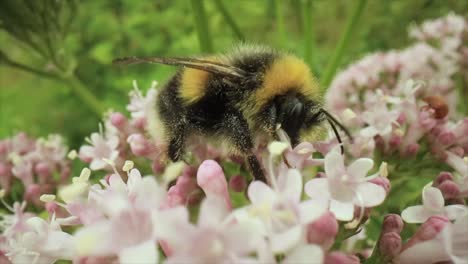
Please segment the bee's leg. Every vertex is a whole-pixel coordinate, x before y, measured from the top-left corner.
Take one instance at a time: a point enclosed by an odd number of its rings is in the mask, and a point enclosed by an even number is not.
[[[168,154],[169,158],[173,161],[177,161],[181,160],[185,150],[186,133],[185,129],[186,125],[181,123],[182,124],[178,124],[173,127],[171,133],[168,148]]]
[[[226,115],[225,118],[223,133],[229,138],[230,138],[235,148],[246,156],[247,161],[249,168],[255,179],[261,181],[266,182],[266,179],[262,169],[262,166],[253,152],[254,147],[253,142],[250,131],[247,121],[243,118],[241,114],[231,114]]]

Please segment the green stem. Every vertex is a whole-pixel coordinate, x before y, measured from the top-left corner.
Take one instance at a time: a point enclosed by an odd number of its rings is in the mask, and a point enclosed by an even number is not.
[[[3,54],[0,54],[1,58],[6,65],[26,72],[34,74],[38,76],[53,80],[62,82],[74,92],[81,101],[95,114],[100,118],[105,109],[100,102],[82,83],[74,76],[67,78],[61,76],[36,69],[29,66],[18,63],[13,61],[8,58]]]
[[[83,85],[75,76],[72,77],[64,79],[63,80],[81,100],[82,101],[86,104],[91,111],[99,117],[102,117],[103,112],[104,114],[105,109],[99,100],[90,92],[88,88]]]
[[[242,32],[229,12],[227,10],[222,1],[223,0],[214,0],[214,3],[219,12],[222,14],[226,22],[231,28],[231,29],[237,38],[242,41],[245,39],[242,33]]]
[[[282,12],[281,5],[282,1],[276,0],[274,0],[274,4],[275,14],[277,24],[278,40],[281,46],[284,47],[286,42],[286,35],[284,23],[284,18]]]
[[[27,72],[43,77],[49,79],[57,80],[61,80],[62,79],[58,76],[54,74],[40,70],[31,67],[17,62],[11,60],[4,55],[2,53],[2,58],[4,63],[8,66]]]
[[[462,73],[460,71],[460,73],[456,75],[456,88],[459,95],[459,98],[468,98],[468,87],[464,77]],[[460,113],[465,114],[465,115],[468,114],[468,107],[465,101],[464,99],[460,100],[457,106]]]
[[[321,84],[322,89],[326,90],[331,82],[342,58],[345,51],[350,41],[352,34],[355,32],[358,21],[367,3],[367,0],[357,0],[353,9],[346,23],[345,30],[341,37],[332,57],[326,67],[323,76]]]
[[[303,28],[304,50],[304,60],[310,65],[311,65],[314,70],[317,68],[315,64],[315,60],[313,58],[313,51],[315,48],[313,27],[312,24],[312,0],[305,0],[301,2],[302,6],[301,10],[302,10]]]
[[[196,29],[198,36],[201,51],[208,53],[213,52],[212,40],[209,29],[203,0],[191,0],[191,4],[193,9],[193,15]]]

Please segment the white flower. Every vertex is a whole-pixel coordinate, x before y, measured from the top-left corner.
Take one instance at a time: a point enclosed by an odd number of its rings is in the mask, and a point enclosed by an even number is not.
[[[406,249],[400,254],[399,261],[403,264],[420,264],[442,262],[448,262],[452,261],[456,264],[464,264],[468,263],[468,211],[464,211],[466,212],[457,218],[454,223],[448,222],[442,230],[431,239],[420,242]]]
[[[302,187],[302,176],[297,169],[289,169],[281,172],[278,178],[274,188],[272,188],[264,183],[259,181],[255,181],[250,184],[248,188],[248,196],[252,204],[247,207],[239,209],[235,212],[236,219],[243,222],[243,219],[256,219],[259,223],[259,229],[265,236],[269,238],[270,248],[274,253],[284,253],[294,248],[299,245],[303,238],[305,233],[304,227],[325,213],[327,204],[325,200],[319,199],[301,201]]]
[[[354,211],[354,206],[363,207],[371,207],[381,204],[385,198],[386,193],[384,188],[368,181],[371,177],[366,178],[367,173],[373,166],[373,160],[366,158],[362,158],[355,161],[350,165],[346,169],[342,155],[335,151],[331,151],[325,157],[325,172],[328,178],[315,178],[306,183],[305,187],[305,191],[308,196],[312,198],[317,198],[328,199],[330,202],[330,209],[335,215],[338,220],[349,221],[353,219]]]
[[[412,223],[422,223],[426,221],[429,217],[437,215],[442,215],[452,220],[456,218],[458,215],[464,211],[463,205],[452,205],[444,206],[444,199],[441,191],[437,188],[429,186],[426,186],[423,190],[422,196],[423,204],[415,206],[411,206],[402,211],[402,218],[405,222]]]
[[[90,145],[86,145],[81,147],[79,152],[80,158],[86,162],[90,162],[90,170],[98,170],[106,168],[109,164],[104,161],[106,160],[115,161],[120,153],[117,149],[119,142],[119,138],[114,135],[104,136],[103,133],[92,133],[90,137],[86,139]]]
[[[10,249],[7,255],[13,263],[52,263],[59,259],[64,259],[71,260],[74,256],[75,242],[73,236],[61,231],[60,227],[54,219],[49,223],[38,217],[31,217],[26,222],[27,230],[19,234],[10,240]]]

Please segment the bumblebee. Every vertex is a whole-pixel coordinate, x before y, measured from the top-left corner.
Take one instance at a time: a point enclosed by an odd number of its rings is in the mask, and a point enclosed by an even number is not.
[[[341,144],[341,140],[335,125],[339,127],[349,135],[346,129],[331,115],[323,109],[322,99],[317,81],[306,64],[298,57],[266,47],[245,45],[240,45],[228,54],[196,58],[130,57],[113,60],[115,64],[127,64],[150,63],[171,65],[180,67],[176,74],[171,78],[159,92],[155,107],[163,126],[168,145],[167,154],[172,161],[180,161],[183,157],[187,140],[193,136],[200,136],[220,139],[232,146],[233,150],[245,157],[250,171],[256,180],[266,181],[261,164],[254,153],[257,142],[261,139],[273,140],[277,138],[277,129],[281,128],[287,133],[293,146],[297,145],[299,140],[316,136],[324,120],[328,121]]]

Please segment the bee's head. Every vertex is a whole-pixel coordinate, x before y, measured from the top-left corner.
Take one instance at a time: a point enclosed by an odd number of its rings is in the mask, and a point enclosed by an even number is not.
[[[274,99],[274,103],[277,113],[277,117],[276,121],[288,135],[293,146],[298,145],[301,135],[313,133],[319,134],[320,126],[323,121],[326,119],[331,126],[339,142],[341,143],[341,138],[336,128],[337,127],[344,131],[347,136],[352,140],[352,137],[348,131],[343,125],[324,109],[320,103],[312,100],[298,93],[286,93],[288,94],[278,96]]]

